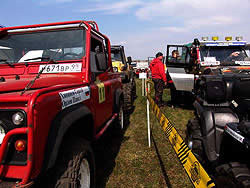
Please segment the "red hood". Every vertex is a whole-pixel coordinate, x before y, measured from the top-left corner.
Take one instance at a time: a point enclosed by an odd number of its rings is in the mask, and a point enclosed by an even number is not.
[[[43,88],[57,85],[64,84],[82,83],[82,81],[79,76],[78,74],[78,76],[70,74],[66,75],[58,74],[45,74],[40,76],[31,87],[31,89]],[[10,78],[5,78],[5,80],[4,82],[0,82],[0,93],[7,92],[15,92],[24,90],[24,89],[29,82],[34,79],[36,75],[31,75],[27,76],[20,76],[20,80],[16,80],[15,76],[13,76]]]

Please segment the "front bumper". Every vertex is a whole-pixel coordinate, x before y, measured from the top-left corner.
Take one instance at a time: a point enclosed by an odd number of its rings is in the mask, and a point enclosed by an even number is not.
[[[27,184],[29,181],[32,168],[32,164],[33,162],[32,157],[33,147],[32,142],[33,144],[33,136],[31,128],[27,127],[23,128],[17,128],[10,131],[6,134],[0,147],[0,163],[1,161],[0,168],[0,177],[3,178],[10,178],[21,179],[21,181],[19,184],[19,186]],[[2,164],[3,159],[4,159],[7,154],[9,143],[10,138],[15,135],[21,135],[19,134],[27,135],[27,144],[28,142],[27,149],[27,164],[23,166],[19,166],[13,165]]]

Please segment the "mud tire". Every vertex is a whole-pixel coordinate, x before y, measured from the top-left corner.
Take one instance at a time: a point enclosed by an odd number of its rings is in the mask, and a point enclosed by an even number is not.
[[[119,108],[116,113],[118,114],[114,122],[114,124],[112,130],[113,134],[116,135],[122,135],[125,124],[125,119],[124,104],[122,99],[120,99],[120,104]]]
[[[204,164],[204,151],[202,143],[202,135],[201,133],[199,121],[196,119],[192,120],[189,120],[187,125],[186,136],[186,144],[188,144],[191,140],[192,142],[192,149],[191,147],[192,152],[201,163]]]
[[[89,142],[82,138],[74,138],[74,136],[72,136],[63,144],[65,144],[63,150],[59,156],[60,159],[58,161],[55,169],[57,170],[58,175],[55,183],[55,187],[58,188],[94,188],[95,186],[95,164],[94,155],[91,147]],[[86,183],[85,182],[81,184],[81,175],[84,175],[83,174],[88,176],[83,176],[87,179],[86,184],[88,185],[82,185]],[[86,174],[82,173],[80,173],[84,171],[86,172]],[[88,167],[90,168],[83,168],[85,167],[89,166]]]
[[[247,165],[239,163],[240,162],[232,162],[230,163],[221,165],[216,168],[216,179],[215,177],[216,183],[216,187],[219,188],[225,188],[223,187],[232,188],[250,188],[250,172],[248,167],[247,166]]]
[[[130,111],[132,108],[133,104],[132,91],[132,87],[131,83],[125,83],[124,85],[123,83],[122,90],[123,88],[124,102],[124,110],[126,113]]]
[[[132,101],[133,103],[136,98],[137,97],[136,92],[136,83],[134,78],[131,83],[132,83]]]

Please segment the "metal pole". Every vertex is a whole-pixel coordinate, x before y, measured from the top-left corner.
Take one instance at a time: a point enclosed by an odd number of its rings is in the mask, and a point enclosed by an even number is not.
[[[150,105],[149,101],[148,96],[150,93],[150,83],[148,82],[145,83],[146,89],[147,103],[147,119],[148,133],[148,143],[150,149],[151,146],[151,136],[150,121]]]
[[[150,83],[148,83],[148,95],[150,92]]]
[[[145,91],[144,86],[145,86],[144,82],[144,78],[142,78],[142,96],[146,96],[144,94],[144,89]]]
[[[150,135],[151,137],[150,123],[150,116],[149,112],[150,114],[149,107],[149,101],[147,97],[147,119],[148,133],[148,144],[150,149],[151,145],[151,138]]]

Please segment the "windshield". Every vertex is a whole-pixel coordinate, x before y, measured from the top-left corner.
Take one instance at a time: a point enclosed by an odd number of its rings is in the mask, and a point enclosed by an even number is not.
[[[13,63],[26,62],[44,61],[46,58],[46,62],[50,58],[57,61],[64,60],[74,60],[81,59],[85,54],[85,30],[81,29],[72,29],[70,30],[46,31],[32,32],[34,33],[9,34],[1,38],[0,39],[0,59],[2,60],[1,64],[4,63],[3,60]]]
[[[249,62],[250,65],[250,60],[245,50],[244,51],[244,47],[238,46],[201,46],[200,49],[201,61],[203,62],[207,62],[211,63],[216,62],[217,64],[224,65],[241,65],[241,63],[246,64],[246,62]]]
[[[122,61],[122,57],[120,51],[118,50],[111,50],[111,57],[112,61]]]

